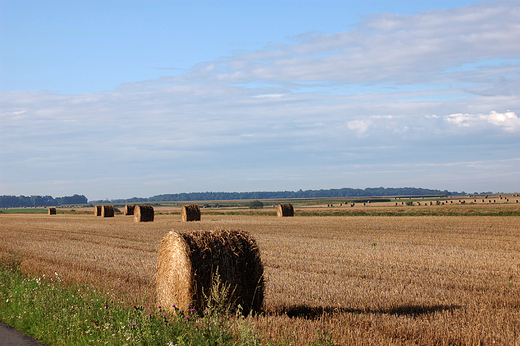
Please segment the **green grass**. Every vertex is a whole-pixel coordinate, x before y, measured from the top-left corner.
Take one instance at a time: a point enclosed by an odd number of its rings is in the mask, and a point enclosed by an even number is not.
[[[0,320],[22,332],[49,345],[88,345],[92,344],[117,345],[259,345],[260,341],[248,319],[240,316],[231,316],[215,312],[218,310],[207,310],[200,316],[193,312],[188,313],[166,314],[162,308],[157,307],[156,311],[147,311],[137,306],[130,307],[121,302],[113,302],[95,290],[82,286],[62,286],[57,272],[53,278],[32,278],[19,273],[19,264],[11,255],[8,259],[4,254],[3,262],[0,266]]]
[[[48,213],[48,209],[44,208],[6,208],[8,209],[4,209],[0,210],[0,213],[19,213],[38,214],[44,214]]]
[[[347,216],[437,216],[520,216],[520,209],[511,209],[507,210],[499,209],[486,209],[456,208],[436,208],[412,207],[403,206],[402,208],[395,207],[379,208],[353,209],[322,209],[316,210],[311,208],[307,209],[304,208],[295,210],[295,217],[317,216],[321,216],[325,217],[330,216],[340,217]],[[271,209],[259,209],[255,210],[218,210],[203,211],[203,215],[238,215],[261,216],[269,216],[276,217],[277,213]]]
[[[310,211],[299,211],[295,212],[295,216],[520,216],[520,210],[473,210],[469,209],[465,210],[461,209],[456,210],[456,209],[451,210],[447,209],[421,209],[417,207],[405,207],[404,209],[386,210],[363,210],[341,211],[320,212]]]
[[[48,214],[48,209],[46,208],[9,208],[5,209],[0,209],[0,214]],[[88,211],[80,209],[79,210],[75,209],[62,209],[58,208],[57,210],[57,214],[92,214],[92,211]]]

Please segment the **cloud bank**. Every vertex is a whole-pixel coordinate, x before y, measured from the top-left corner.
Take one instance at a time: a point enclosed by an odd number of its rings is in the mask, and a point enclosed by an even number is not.
[[[91,199],[133,197],[175,192],[278,190],[384,186],[414,186],[462,191],[519,191],[520,103],[520,7],[518,1],[492,1],[459,8],[423,12],[412,15],[376,14],[345,32],[332,33],[312,32],[293,37],[290,44],[273,44],[256,51],[236,54],[213,61],[196,64],[186,74],[122,85],[109,92],[74,95],[65,95],[42,91],[13,91],[0,93],[0,161],[0,194],[84,194]]]

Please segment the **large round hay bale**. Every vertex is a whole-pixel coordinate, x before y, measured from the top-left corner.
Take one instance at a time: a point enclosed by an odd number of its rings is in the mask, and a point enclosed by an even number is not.
[[[261,311],[264,297],[264,289],[263,266],[260,256],[260,252],[255,240],[249,233],[238,230],[216,230],[212,231],[198,231],[185,233],[171,232],[162,239],[159,252],[156,277],[157,303],[167,310],[174,311],[173,305],[182,310],[186,310],[189,304],[200,312],[207,306],[207,297],[210,297],[213,281],[218,272],[221,283],[228,288],[228,295],[226,299],[232,311],[240,304],[245,314]]]
[[[111,205],[103,205],[101,209],[101,216],[104,217],[114,217],[115,213],[114,207]]]
[[[134,205],[125,205],[124,214],[125,215],[134,215],[134,210],[136,206]]]
[[[277,209],[277,213],[278,217],[290,217],[294,216],[294,210],[292,204],[288,203],[283,203],[285,204],[278,204]]]
[[[152,206],[148,205],[136,205],[134,209],[134,218],[136,222],[150,222],[154,221],[154,209]]]
[[[196,204],[192,204],[194,205],[183,205],[181,209],[181,217],[182,221],[186,222],[193,221],[200,221],[201,219],[201,214],[199,206]]]
[[[48,210],[48,215],[56,215],[57,213],[56,208],[54,207],[49,207]]]
[[[94,215],[97,216],[101,216],[102,212],[102,207],[101,205],[98,205],[94,206]]]

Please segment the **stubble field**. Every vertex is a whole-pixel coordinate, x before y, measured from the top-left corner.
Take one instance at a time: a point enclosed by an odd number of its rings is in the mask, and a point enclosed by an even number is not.
[[[149,309],[155,307],[155,269],[159,244],[162,237],[171,230],[183,231],[221,229],[239,229],[251,232],[259,244],[266,274],[265,313],[254,318],[255,327],[266,338],[294,345],[310,344],[318,339],[341,345],[394,344],[452,345],[489,344],[520,345],[520,218],[511,216],[416,216],[385,217],[371,216],[297,216],[292,218],[246,215],[203,215],[201,222],[182,223],[177,215],[157,215],[152,223],[134,223],[133,217],[117,215],[113,218],[97,218],[92,215],[0,215],[0,249],[2,253],[13,252],[23,257],[22,269],[26,272],[41,275],[67,283],[87,284],[111,295],[113,300],[142,305]]]

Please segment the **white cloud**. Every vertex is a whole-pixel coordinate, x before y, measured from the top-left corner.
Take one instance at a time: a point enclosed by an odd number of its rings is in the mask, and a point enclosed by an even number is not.
[[[256,95],[253,97],[258,98],[280,98],[284,96],[284,94],[265,94],[263,95]]]
[[[504,128],[505,131],[512,132],[516,132],[520,131],[520,118],[513,112],[509,111],[505,113],[499,113],[492,111],[489,115],[485,116],[480,116],[496,126]]]
[[[219,69],[219,78],[226,76],[230,79],[253,80],[257,79],[276,81],[280,83],[295,82],[321,81],[347,83],[418,83],[445,82],[454,76],[446,70],[470,63],[498,58],[511,59],[520,59],[520,25],[520,9],[515,1],[491,1],[453,9],[430,11],[409,15],[382,14],[376,15],[349,31],[329,34],[319,33],[295,36],[294,43],[272,47],[254,53],[240,54],[230,57],[228,62],[223,62]],[[458,78],[472,75],[471,71],[457,71]]]
[[[503,113],[499,113],[495,111],[492,111],[488,114],[464,114],[460,113],[447,115],[445,119],[447,122],[460,127],[483,127],[490,124],[502,129],[507,132],[520,132],[520,118],[515,113],[510,111]]]
[[[457,125],[457,126],[468,127],[470,126],[472,121],[478,117],[473,116],[475,115],[458,113],[456,114],[451,114],[446,116],[445,118],[448,123],[451,123]]]
[[[371,125],[373,124],[370,120],[355,120],[347,122],[347,126],[348,128],[356,133],[358,137],[362,137],[366,135],[366,133]]]

